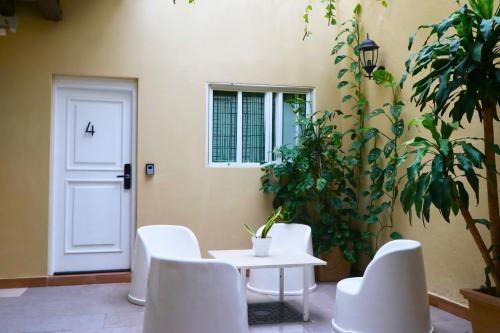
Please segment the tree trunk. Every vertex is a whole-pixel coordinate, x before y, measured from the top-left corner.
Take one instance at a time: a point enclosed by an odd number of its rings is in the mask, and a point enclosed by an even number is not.
[[[494,123],[493,114],[497,105],[486,102],[488,103],[483,104],[483,122],[485,145],[485,153],[487,168],[487,182],[488,204],[489,219],[491,226],[490,232],[491,238],[491,243],[493,247],[491,257],[495,259],[494,263],[497,273],[500,272],[500,219],[499,204],[498,189],[496,169],[496,158],[494,149],[491,145],[495,144],[494,135]],[[500,292],[500,283],[496,281],[497,292]]]
[[[480,234],[468,209],[464,206],[462,202],[458,200],[457,203],[459,206],[461,213],[465,220],[467,227],[471,234],[487,266],[491,267],[491,271],[490,273],[497,289],[498,290],[500,286],[500,274],[496,268],[488,250],[483,239]]]

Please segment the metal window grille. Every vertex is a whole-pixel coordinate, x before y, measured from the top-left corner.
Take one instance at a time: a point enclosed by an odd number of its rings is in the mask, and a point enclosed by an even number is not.
[[[278,94],[273,92],[272,97],[272,121],[271,134],[272,146],[271,144],[272,150],[272,160],[275,160],[276,156],[275,157],[276,141],[276,134],[277,136],[276,129],[276,104],[278,96]]]
[[[261,93],[242,93],[242,162],[261,162],[265,161],[265,94]]]
[[[237,92],[214,91],[213,95],[212,146],[212,162],[236,162],[237,140]]]

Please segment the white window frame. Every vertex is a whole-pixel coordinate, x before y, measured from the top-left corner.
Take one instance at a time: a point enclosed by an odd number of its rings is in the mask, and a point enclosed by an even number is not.
[[[242,96],[244,92],[259,92],[265,94],[265,162],[272,161],[273,150],[272,143],[272,134],[274,131],[275,139],[275,146],[279,148],[282,144],[282,124],[283,94],[306,94],[306,113],[308,117],[315,108],[315,88],[305,86],[301,87],[285,86],[260,85],[225,83],[207,83],[206,90],[206,166],[212,168],[260,168],[262,164],[260,163],[242,162]],[[236,162],[212,162],[213,104],[213,91],[237,91],[237,139]],[[277,94],[275,109],[282,112],[276,112],[275,117],[275,127],[273,132],[272,125],[273,92]],[[300,129],[297,124],[297,135]]]

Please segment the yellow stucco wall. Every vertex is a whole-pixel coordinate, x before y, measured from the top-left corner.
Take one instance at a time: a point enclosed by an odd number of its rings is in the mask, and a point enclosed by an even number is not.
[[[406,238],[419,240],[423,245],[427,279],[429,291],[458,303],[467,304],[459,292],[459,288],[470,287],[478,288],[484,281],[484,264],[470,234],[465,228],[465,223],[460,216],[452,218],[450,225],[439,215],[437,210],[431,210],[431,223],[424,227],[421,221],[415,216],[413,220],[413,226],[410,226],[409,219],[402,211],[398,199],[398,208],[395,213],[396,229]],[[379,65],[383,65],[399,79],[404,70],[404,63],[408,56],[408,38],[420,25],[436,23],[442,20],[458,7],[454,0],[430,0],[422,1],[406,0],[388,1],[389,7],[383,8],[377,0],[363,0],[362,21],[364,33],[368,32],[371,38],[380,46]],[[368,80],[364,87],[371,109],[382,106],[386,102],[391,101],[391,95],[389,91]],[[408,80],[402,98],[406,105],[404,112],[405,122],[422,114],[409,102],[412,81]],[[477,208],[471,198],[473,217],[487,218],[486,186],[483,182],[481,191],[483,199]],[[342,20],[351,16],[353,5],[359,1],[341,1],[339,16]],[[482,136],[482,126],[477,120],[472,124],[467,126],[467,136]],[[410,133],[405,134],[404,141],[416,135],[425,135],[423,131],[418,131],[413,128]],[[424,32],[416,39],[413,50],[417,50],[426,36]],[[381,128],[385,121],[374,119],[368,124]],[[500,135],[500,126],[496,126],[497,142]],[[403,174],[407,171],[402,169]]]
[[[175,7],[169,0],[69,0],[61,1],[65,19],[57,23],[46,21],[40,16],[35,3],[18,3],[19,28],[17,33],[0,38],[0,274],[0,278],[42,276],[47,274],[51,100],[52,78],[54,74],[134,78],[138,79],[138,169],[137,224],[182,224],[192,229],[198,237],[203,250],[249,246],[249,238],[242,228],[243,223],[260,225],[270,211],[270,203],[259,190],[261,173],[259,169],[205,168],[206,85],[207,81],[263,84],[313,86],[317,88],[317,107],[331,108],[335,100],[333,67],[329,53],[332,31],[321,18],[321,13],[316,13],[313,26],[315,35],[302,42],[303,28],[301,18],[304,8],[303,0],[286,1],[278,0],[232,0],[200,1],[191,6],[180,0]],[[149,161],[156,163],[156,175],[148,180],[143,174],[144,164]]]
[[[47,274],[50,153],[50,120],[52,77],[56,74],[134,78],[138,79],[138,169],[137,224],[182,224],[191,228],[198,236],[203,249],[243,247],[250,245],[242,223],[261,224],[270,209],[270,203],[259,191],[260,169],[211,169],[205,167],[205,87],[206,81],[316,86],[317,109],[332,109],[338,105],[339,93],[336,87],[336,71],[329,56],[334,29],[327,27],[317,6],[311,17],[313,36],[302,42],[303,25],[301,19],[305,5],[304,0],[203,0],[192,6],[156,0],[68,0],[62,2],[65,18],[58,23],[42,20],[34,4],[19,4],[19,32],[0,39],[0,278],[42,276]],[[448,225],[434,211],[432,223],[425,228],[416,220],[411,228],[407,217],[397,210],[397,229],[406,237],[423,242],[430,291],[460,303],[465,303],[457,291],[461,287],[478,286],[482,281],[482,262],[460,217]],[[414,1],[410,0],[390,1],[389,8],[384,9],[374,0],[365,0],[363,16],[366,30],[381,46],[381,62],[391,71],[400,75],[407,55],[407,37],[420,24],[435,22],[446,15],[455,5],[453,0]],[[373,107],[390,97],[370,81],[366,88]],[[354,0],[339,0],[339,19],[349,17]],[[144,163],[150,161],[156,164],[156,175],[148,180],[142,173]],[[486,206],[483,202],[474,212],[485,218]],[[407,119],[420,114],[410,106],[406,108]],[[475,134],[480,134],[480,126],[473,126]]]

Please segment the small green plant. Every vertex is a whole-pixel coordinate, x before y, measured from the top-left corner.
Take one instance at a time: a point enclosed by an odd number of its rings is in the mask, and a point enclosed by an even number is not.
[[[263,238],[267,238],[267,236],[270,230],[275,223],[279,220],[283,220],[282,208],[281,206],[274,210],[273,212],[269,218],[268,218],[260,235],[261,236],[257,236],[255,231],[254,230],[250,225],[246,224],[243,225],[245,229],[251,236]]]

